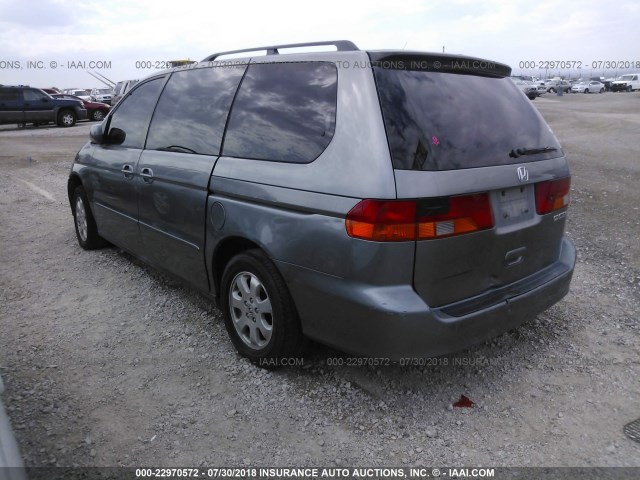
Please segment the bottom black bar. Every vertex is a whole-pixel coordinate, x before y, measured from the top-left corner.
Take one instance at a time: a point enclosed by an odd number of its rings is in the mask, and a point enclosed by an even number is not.
[[[317,467],[177,467],[142,467],[138,468],[120,467],[28,467],[23,469],[0,467],[0,480],[134,480],[160,478],[168,480],[201,479],[244,479],[269,480],[329,478],[346,480],[357,479],[486,479],[511,480],[640,480],[640,466],[638,467],[588,467],[580,468],[558,467],[529,467],[525,468],[485,467],[370,467],[327,468]]]

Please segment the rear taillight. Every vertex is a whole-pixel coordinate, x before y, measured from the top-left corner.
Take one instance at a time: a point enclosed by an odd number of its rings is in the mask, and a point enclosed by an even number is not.
[[[360,202],[350,210],[345,220],[347,232],[351,237],[368,240],[385,242],[394,241],[407,241],[416,239],[416,219],[417,203],[413,201],[384,201],[367,199]]]
[[[568,206],[570,195],[570,177],[566,177],[558,180],[540,182],[535,185],[536,210],[539,215],[543,215]]]
[[[493,227],[493,218],[488,193],[426,200],[396,201],[373,200],[369,199],[359,202],[347,215],[345,222],[348,235],[355,238],[383,242],[408,241],[434,239],[478,231]]]

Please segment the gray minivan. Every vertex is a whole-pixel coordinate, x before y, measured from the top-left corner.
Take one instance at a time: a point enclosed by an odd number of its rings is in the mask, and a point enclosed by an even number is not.
[[[91,140],[77,153],[67,186],[79,244],[89,250],[110,242],[162,270],[176,276],[217,301],[224,314],[227,330],[238,352],[259,364],[297,355],[306,337],[356,355],[393,359],[439,355],[459,350],[507,331],[555,304],[568,293],[576,256],[574,245],[564,235],[571,178],[565,155],[547,124],[509,77],[511,70],[507,65],[471,57],[404,51],[362,51],[349,41],[265,47],[213,55],[196,64],[154,74],[138,83],[91,133]],[[331,51],[304,53],[287,49],[308,45],[334,47]],[[228,54],[246,54],[264,50],[267,54],[228,59]]]

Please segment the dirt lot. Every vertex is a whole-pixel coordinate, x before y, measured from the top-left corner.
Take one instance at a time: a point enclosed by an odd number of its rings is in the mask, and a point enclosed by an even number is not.
[[[364,367],[331,365],[349,358],[314,344],[302,365],[267,373],[238,358],[227,338],[220,313],[210,302],[112,248],[87,253],[78,247],[64,187],[74,154],[88,138],[89,123],[70,128],[0,129],[0,372],[7,389],[4,399],[27,466],[312,466],[640,466],[640,446],[622,434],[623,425],[640,417],[640,145],[640,94],[608,94],[551,96],[533,101],[562,142],[572,168],[573,184],[568,233],[580,250],[571,292],[565,300],[516,331],[462,353],[419,366]],[[452,408],[462,393],[475,402],[475,408]]]

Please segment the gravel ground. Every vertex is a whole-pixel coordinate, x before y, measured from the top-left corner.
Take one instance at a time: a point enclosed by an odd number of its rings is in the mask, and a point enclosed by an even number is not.
[[[314,344],[300,365],[267,372],[238,357],[228,340],[220,313],[209,301],[114,248],[86,253],[77,244],[66,194],[66,180],[73,156],[88,137],[89,123],[70,128],[0,129],[0,372],[6,383],[5,403],[27,466],[386,466],[640,466],[640,446],[623,435],[622,426],[640,416],[640,241],[640,144],[637,134],[640,121],[640,93],[622,94],[546,96],[533,102],[554,129],[572,165],[573,185],[568,230],[580,253],[570,294],[562,302],[515,331],[461,353],[413,366],[346,366],[350,357]],[[462,393],[475,402],[474,408],[453,408]]]

